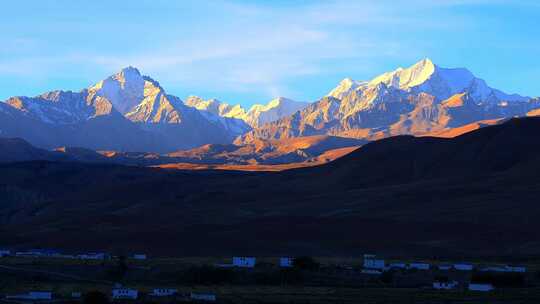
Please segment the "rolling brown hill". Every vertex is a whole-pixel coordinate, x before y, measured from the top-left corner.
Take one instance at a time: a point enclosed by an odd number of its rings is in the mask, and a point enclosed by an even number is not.
[[[36,246],[72,249],[102,249],[117,252],[142,251],[158,255],[279,255],[283,254],[336,255],[355,255],[367,252],[404,256],[443,256],[457,258],[473,256],[503,256],[524,257],[540,254],[539,223],[540,167],[538,134],[540,130],[540,117],[530,117],[510,120],[501,124],[483,128],[452,138],[397,136],[370,143],[337,160],[324,165],[276,172],[244,172],[213,170],[190,171],[118,166],[109,164],[90,164],[40,161],[5,164],[0,167],[0,218],[1,226],[0,237],[6,246],[21,247]]]
[[[330,136],[313,136],[279,140],[257,140],[251,143],[242,145],[226,144],[209,144],[188,150],[182,150],[166,154],[144,152],[94,151],[82,148],[64,147],[56,149],[57,152],[63,152],[68,159],[85,162],[96,162],[143,166],[160,166],[170,168],[193,169],[211,168],[228,169],[238,169],[243,168],[251,170],[259,170],[268,168],[272,171],[308,166],[325,163],[340,157],[366,143],[366,141],[355,139]]]
[[[26,141],[22,139],[18,138],[0,138],[0,163],[5,162],[18,162],[23,161],[44,160],[57,161],[64,160],[68,160],[69,157],[60,153],[55,152],[37,148],[33,146]]]

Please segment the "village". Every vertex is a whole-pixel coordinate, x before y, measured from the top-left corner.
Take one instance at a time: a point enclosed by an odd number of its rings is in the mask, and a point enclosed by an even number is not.
[[[290,291],[296,288],[334,288],[334,298],[336,291],[360,295],[364,291],[393,293],[400,294],[404,292],[444,299],[452,296],[466,294],[473,299],[495,299],[502,295],[514,292],[529,294],[538,293],[539,278],[537,267],[519,264],[458,262],[423,260],[404,260],[390,259],[371,254],[365,254],[357,259],[315,258],[306,256],[294,257],[263,257],[237,256],[228,258],[168,259],[149,256],[145,252],[119,256],[104,252],[83,252],[72,254],[50,249],[32,249],[21,251],[0,248],[0,301],[7,303],[87,302],[88,298],[97,294],[111,302],[128,301],[139,303],[155,302],[236,303],[260,303],[247,300],[250,296],[239,296],[244,290],[271,288],[278,288]],[[228,286],[236,292],[224,292],[222,286]],[[291,303],[284,297],[274,303]],[[344,294],[340,303],[347,303],[348,297]],[[302,302],[302,296],[292,296]],[[319,303],[314,300],[307,303]]]

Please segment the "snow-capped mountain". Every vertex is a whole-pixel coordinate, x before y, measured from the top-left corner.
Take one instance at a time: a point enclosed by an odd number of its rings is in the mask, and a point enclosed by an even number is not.
[[[382,74],[369,82],[366,86],[374,86],[382,83],[386,85],[412,93],[418,93],[423,92],[437,97],[438,99],[443,100],[459,93],[468,92],[474,99],[486,102],[499,100],[512,101],[524,101],[528,98],[517,95],[509,95],[495,89],[489,87],[484,80],[477,78],[468,70],[464,68],[443,68],[436,65],[429,59],[425,58],[407,69],[399,68],[394,71]]]
[[[279,97],[272,100],[264,105],[257,104],[252,106],[246,115],[245,120],[247,123],[254,127],[261,126],[267,123],[275,121],[281,118],[292,114],[304,108],[310,103],[293,101],[293,100],[282,97]]]
[[[326,96],[314,103],[303,103],[280,97],[264,105],[257,104],[246,110],[239,105],[231,105],[215,99],[206,100],[193,96],[183,100],[167,93],[156,80],[142,75],[135,67],[128,67],[88,88],[75,92],[58,90],[31,97],[13,97],[0,104],[0,137],[19,137],[38,147],[51,149],[61,145],[106,150],[168,152],[210,144],[245,144],[253,141],[316,135],[330,135],[370,140],[401,134],[435,134],[476,122],[516,116],[539,115],[540,99],[505,93],[493,88],[464,68],[442,68],[427,58],[407,68],[401,68],[382,74],[367,81],[358,81],[348,78],[344,79]]]
[[[367,82],[356,81],[350,78],[345,78],[338,84],[339,85],[332,90],[331,90],[327,96],[329,96],[340,99],[351,93],[351,92],[355,90],[359,87],[367,85]]]
[[[236,118],[239,119],[247,114],[243,107],[240,105],[231,105],[227,103],[221,101],[217,99],[213,99],[205,100],[199,97],[195,96],[190,96],[183,102],[187,105],[195,108],[202,111],[206,111],[222,117]]]
[[[297,113],[255,129],[236,139],[235,143],[246,143],[258,138],[267,139],[274,139],[324,134],[367,139],[374,139],[401,134],[412,134],[419,135],[430,132],[461,126],[475,121],[514,116],[522,116],[531,110],[540,106],[538,100],[514,94],[508,94],[488,86],[485,81],[476,77],[469,71],[463,68],[450,69],[437,66],[430,59],[424,59],[408,68],[401,68],[382,74],[368,81],[357,81],[347,78],[342,81],[326,96]]]
[[[189,96],[184,103],[188,106],[196,109],[209,120],[221,124],[226,130],[235,135],[241,135],[253,129],[241,118],[245,115],[244,109],[239,105],[231,105],[222,102],[216,99],[204,100],[196,96]]]
[[[236,136],[248,130],[234,130],[193,108],[186,106],[180,98],[167,94],[158,82],[146,76],[142,76],[136,68],[128,67],[89,88],[79,92],[63,91],[53,91],[34,97],[13,97],[2,103],[0,115],[7,117],[0,120],[0,137],[20,137],[39,147],[52,148],[59,146],[77,146],[95,149],[111,149],[129,151],[172,151],[180,149],[190,148],[209,143],[229,143]]]
[[[294,101],[283,97],[276,98],[265,104],[255,104],[247,111],[239,105],[231,105],[220,101],[216,99],[204,100],[201,98],[195,96],[191,96],[186,99],[185,104],[194,108],[214,114],[224,118],[235,118],[243,121],[252,127],[259,127],[266,123],[275,121],[281,118],[292,114],[306,107],[310,103]]]

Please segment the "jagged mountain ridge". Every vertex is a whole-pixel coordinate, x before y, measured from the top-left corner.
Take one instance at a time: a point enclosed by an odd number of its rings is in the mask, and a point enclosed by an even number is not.
[[[197,147],[206,144],[227,144],[232,142],[234,138],[251,130],[250,124],[271,121],[290,114],[305,105],[282,98],[277,99],[266,106],[256,107],[247,112],[239,106],[231,106],[212,100],[207,102],[191,97],[185,103],[178,97],[166,93],[157,81],[140,73],[138,69],[130,66],[90,87],[77,92],[59,90],[45,93],[35,97],[12,97],[0,104],[1,116],[5,117],[0,122],[0,136],[9,137],[20,137],[39,147],[50,149],[60,146],[77,146],[92,149],[131,151],[147,151],[166,152]],[[214,104],[221,109],[211,108]],[[201,106],[194,106],[203,101]]]
[[[238,105],[230,105],[215,99],[207,100],[192,96],[184,102],[179,98],[166,93],[156,80],[143,75],[135,68],[129,67],[80,92],[53,91],[34,97],[13,97],[0,104],[0,136],[24,138],[38,147],[50,149],[60,146],[77,146],[96,150],[149,151],[163,153],[210,144],[246,144],[259,139],[268,140],[317,135],[327,135],[372,140],[400,134],[441,134],[453,128],[460,128],[474,122],[535,114],[540,105],[540,100],[502,92],[489,86],[466,69],[450,69],[439,67],[427,58],[408,68],[400,68],[376,77],[369,81],[357,81],[347,78],[328,94],[316,103],[300,103],[282,97],[274,99],[265,105],[254,105],[247,111]]]
[[[233,105],[214,99],[205,100],[196,96],[191,96],[186,99],[185,104],[192,107],[217,115],[223,118],[234,118],[243,121],[251,127],[255,128],[261,126],[266,123],[271,122],[292,114],[304,108],[310,104],[308,103],[295,101],[284,97],[280,97],[273,99],[266,104],[255,104],[246,111],[244,108],[239,105]]]
[[[400,68],[376,77],[369,81],[357,81],[347,78],[342,81],[326,96],[297,113],[257,128],[236,139],[235,143],[247,143],[257,138],[268,139],[275,139],[326,134],[331,135],[367,139],[374,139],[403,134],[419,135],[462,126],[476,121],[525,115],[530,111],[540,106],[539,100],[514,94],[508,94],[488,86],[483,80],[476,77],[469,71],[463,68],[453,69],[441,68],[427,58],[406,69]]]
[[[0,104],[0,137],[20,137],[39,147],[50,149],[60,146],[77,146],[92,149],[106,149],[126,151],[149,151],[166,152],[195,147],[209,143],[230,143],[234,137],[249,129],[232,128],[228,125],[212,119],[205,114],[183,104],[180,98],[167,94],[158,82],[149,77],[141,75],[136,68],[128,67],[89,88],[79,92],[63,91],[53,91],[34,97],[13,97]]]

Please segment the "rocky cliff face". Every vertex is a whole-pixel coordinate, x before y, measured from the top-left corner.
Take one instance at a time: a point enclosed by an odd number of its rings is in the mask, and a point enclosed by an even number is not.
[[[356,81],[346,78],[325,97],[293,115],[261,126],[236,139],[235,143],[247,143],[257,138],[274,139],[302,136],[324,134],[366,139],[374,139],[401,134],[412,134],[417,135],[462,126],[476,121],[524,115],[528,112],[540,106],[538,99],[508,94],[490,87],[482,80],[476,77],[466,69],[450,69],[438,67],[427,58],[408,68],[399,68],[394,71],[383,74],[369,81]]]
[[[91,87],[78,92],[64,91],[53,91],[34,97],[13,97],[1,104],[2,114],[6,117],[0,121],[0,135],[6,137],[21,137],[38,146],[46,148],[52,148],[60,146],[77,146],[95,149],[108,149],[130,151],[155,151],[164,152],[193,147],[209,143],[229,143],[236,136],[249,129],[233,130],[227,125],[208,117],[197,110],[185,105],[180,98],[167,94],[158,82],[146,76],[142,76],[136,68],[128,67]]]

